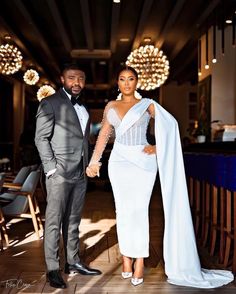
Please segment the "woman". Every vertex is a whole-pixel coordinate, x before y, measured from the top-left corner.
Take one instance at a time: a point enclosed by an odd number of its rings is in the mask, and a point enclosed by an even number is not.
[[[165,271],[168,277],[168,282],[175,284],[200,288],[215,288],[231,282],[233,278],[232,272],[224,271],[210,271],[201,269],[196,246],[188,198],[178,126],[176,120],[156,102],[146,98],[139,100],[135,97],[135,91],[139,77],[132,67],[125,67],[118,73],[118,86],[121,93],[121,100],[109,102],[104,111],[104,118],[92,158],[86,172],[91,177],[98,175],[101,164],[100,159],[113,128],[115,129],[115,142],[110,156],[108,169],[115,200],[117,220],[117,233],[120,250],[123,257],[123,278],[131,278],[131,283],[136,286],[143,282],[144,259],[149,253],[149,234],[148,211],[149,202],[156,176],[158,166],[160,178],[165,218],[164,249]],[[155,118],[155,136],[158,147],[149,145],[146,139],[146,130],[151,117]],[[134,270],[132,273],[132,258],[136,258]]]

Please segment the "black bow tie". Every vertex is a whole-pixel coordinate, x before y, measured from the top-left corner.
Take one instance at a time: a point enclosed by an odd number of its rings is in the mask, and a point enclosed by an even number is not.
[[[81,100],[80,102],[79,97],[76,98],[75,96],[71,96],[71,101],[72,105],[75,105],[77,102],[78,105],[82,105]]]

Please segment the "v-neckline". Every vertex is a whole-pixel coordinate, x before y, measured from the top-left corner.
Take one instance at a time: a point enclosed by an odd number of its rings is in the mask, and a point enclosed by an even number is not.
[[[142,101],[140,101],[131,106],[128,110],[124,115],[121,119],[121,117],[119,113],[116,109],[117,108],[113,106],[112,108],[113,108],[117,115],[121,123],[133,107],[140,103]]]

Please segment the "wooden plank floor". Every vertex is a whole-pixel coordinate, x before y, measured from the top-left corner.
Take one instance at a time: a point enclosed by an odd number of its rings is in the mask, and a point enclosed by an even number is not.
[[[92,277],[79,275],[69,276],[63,275],[68,284],[68,288],[64,290],[51,288],[45,280],[45,269],[43,249],[43,240],[36,240],[31,221],[21,221],[14,219],[8,222],[8,231],[10,239],[10,247],[0,253],[0,293],[92,293],[184,293],[201,293],[205,292],[222,293],[233,293],[236,289],[233,283],[222,288],[211,290],[206,290],[184,287],[180,287],[168,284],[164,272],[162,256],[163,220],[163,215],[161,197],[159,191],[158,184],[155,186],[150,207],[150,256],[145,262],[146,267],[145,269],[144,284],[136,287],[132,286],[129,280],[123,280],[120,275],[121,271],[121,259],[117,242],[115,219],[114,204],[111,191],[107,191],[101,184],[94,189],[88,191],[81,225],[80,238],[81,256],[84,261],[94,267],[102,270],[103,274],[99,276]],[[214,266],[208,256],[203,256],[204,262],[208,263],[207,267]],[[62,268],[64,263],[62,259]]]

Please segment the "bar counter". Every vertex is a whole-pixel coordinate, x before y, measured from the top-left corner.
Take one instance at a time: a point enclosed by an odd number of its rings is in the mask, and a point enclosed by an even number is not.
[[[186,152],[196,152],[215,153],[232,154],[236,154],[236,141],[227,141],[225,142],[213,142],[199,143],[191,144],[185,147],[184,147],[183,151]]]
[[[189,197],[196,237],[199,245],[208,249],[210,255],[218,257],[219,266],[223,268],[230,268],[236,274],[236,182],[236,142],[216,142],[214,143],[200,143],[190,145],[184,149],[184,157],[185,169],[189,192]]]

